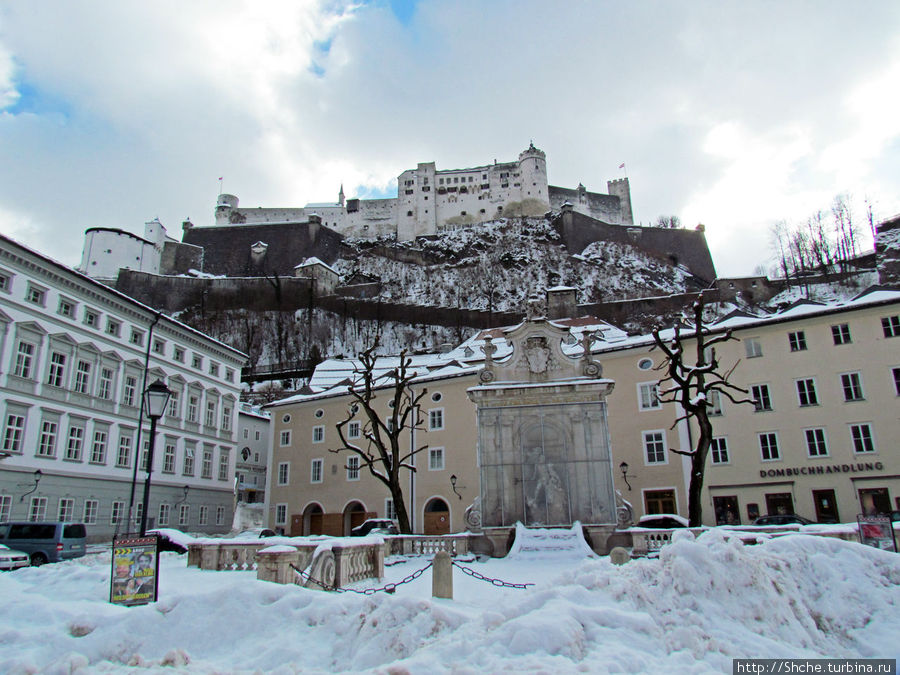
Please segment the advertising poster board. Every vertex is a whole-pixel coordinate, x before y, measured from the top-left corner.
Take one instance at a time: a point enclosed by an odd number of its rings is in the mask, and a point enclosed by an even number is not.
[[[872,516],[858,515],[857,519],[858,523],[860,543],[888,551],[897,552],[897,548],[892,523],[888,516]]]
[[[114,538],[111,568],[110,603],[130,606],[150,603],[157,601],[158,579],[158,553],[156,536],[136,537]]]

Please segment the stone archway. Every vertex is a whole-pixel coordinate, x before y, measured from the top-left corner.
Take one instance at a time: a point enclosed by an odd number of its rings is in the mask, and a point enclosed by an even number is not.
[[[450,520],[451,522],[449,507],[445,501],[439,497],[435,497],[428,501],[424,510],[424,535],[433,535],[448,534],[450,531]]]
[[[323,534],[324,520],[324,513],[322,507],[316,503],[312,503],[305,508],[303,514],[303,531],[302,536],[307,536],[317,534]]]
[[[366,520],[367,516],[364,505],[358,501],[352,501],[345,506],[343,513],[343,536],[350,536],[351,530],[361,524]]]

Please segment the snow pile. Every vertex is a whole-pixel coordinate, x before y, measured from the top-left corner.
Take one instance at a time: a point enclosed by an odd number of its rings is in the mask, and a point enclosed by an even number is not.
[[[730,672],[735,657],[835,657],[896,658],[900,653],[900,556],[834,539],[792,535],[745,547],[714,529],[695,539],[689,531],[678,532],[657,560],[636,560],[618,568],[605,560],[498,560],[459,563],[489,578],[536,585],[526,590],[499,587],[454,570],[454,601],[431,599],[430,573],[398,588],[394,595],[335,594],[257,581],[252,572],[209,572],[185,567],[185,557],[163,554],[159,603],[129,609],[108,604],[109,553],[0,575],[0,640],[0,673],[123,672],[129,665],[145,672],[189,673],[234,672],[324,673],[341,672],[416,673],[575,672]],[[427,564],[425,559],[413,558],[386,568],[387,581],[396,583]]]

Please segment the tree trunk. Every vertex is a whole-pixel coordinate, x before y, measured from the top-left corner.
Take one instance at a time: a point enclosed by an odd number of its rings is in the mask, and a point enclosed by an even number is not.
[[[694,452],[691,457],[691,473],[689,485],[689,526],[699,528],[702,524],[702,507],[701,494],[703,486],[706,461],[711,443],[713,431],[705,407],[701,407],[696,416],[699,428],[699,434]]]

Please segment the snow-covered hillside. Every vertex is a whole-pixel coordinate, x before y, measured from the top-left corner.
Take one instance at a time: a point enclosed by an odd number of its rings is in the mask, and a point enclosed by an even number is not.
[[[343,276],[360,273],[380,278],[383,289],[381,297],[384,301],[499,311],[521,311],[528,296],[559,285],[578,288],[578,303],[585,303],[672,294],[683,292],[689,272],[627,244],[596,241],[579,254],[573,255],[559,241],[559,236],[550,222],[544,219],[526,218],[499,221],[471,226],[413,242],[381,241],[374,246],[370,240],[348,240],[353,253],[332,265]],[[428,265],[403,261],[417,253]]]

